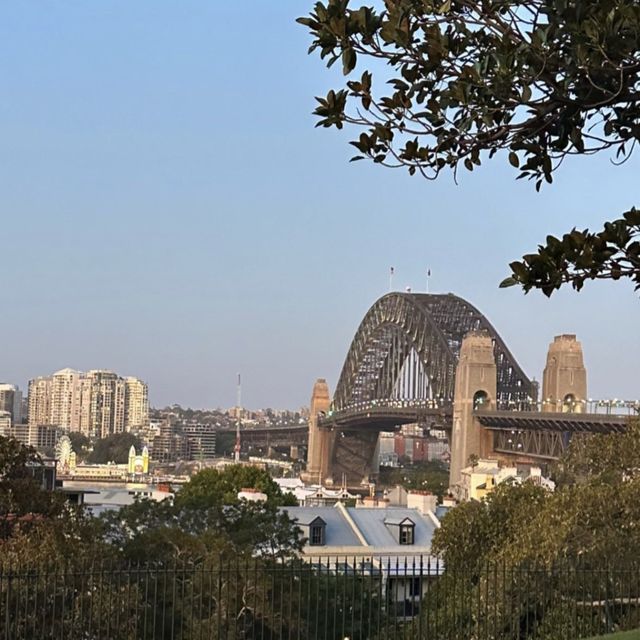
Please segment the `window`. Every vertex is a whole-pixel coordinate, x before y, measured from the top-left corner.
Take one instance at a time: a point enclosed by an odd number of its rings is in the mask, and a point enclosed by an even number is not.
[[[402,545],[412,545],[414,542],[414,525],[400,525],[400,532],[399,543]]]
[[[562,413],[571,413],[575,412],[576,408],[576,397],[572,394],[568,394],[563,398]]]
[[[309,543],[313,546],[319,546],[324,544],[324,526],[315,524],[310,527],[310,539]]]
[[[487,405],[489,399],[487,393],[483,391],[478,391],[474,394],[473,401],[473,410],[476,411],[485,408],[485,405]]]
[[[409,595],[413,597],[420,596],[422,595],[421,582],[422,584],[421,578],[417,577],[412,577],[409,581]]]

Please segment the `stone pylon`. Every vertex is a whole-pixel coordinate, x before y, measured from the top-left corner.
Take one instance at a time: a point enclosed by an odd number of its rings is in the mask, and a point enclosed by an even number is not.
[[[542,396],[542,410],[546,412],[585,412],[587,399],[587,376],[583,358],[582,346],[573,334],[563,334],[555,337],[549,347],[546,364],[543,375]]]
[[[326,479],[330,467],[331,445],[332,433],[319,429],[318,424],[318,412],[328,412],[331,402],[329,389],[325,379],[319,377],[314,384],[310,405],[308,451],[306,472],[302,476],[304,481],[316,483]]]
[[[450,488],[461,482],[461,470],[468,466],[470,456],[475,455],[481,457],[489,455],[493,447],[490,433],[484,430],[474,418],[473,413],[475,409],[496,409],[497,371],[492,340],[487,331],[469,332],[462,342],[459,360],[456,371],[451,449]]]

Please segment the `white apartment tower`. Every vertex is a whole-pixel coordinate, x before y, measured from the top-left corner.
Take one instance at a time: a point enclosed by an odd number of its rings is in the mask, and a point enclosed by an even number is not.
[[[142,428],[148,425],[149,417],[148,388],[147,384],[137,378],[131,377],[125,377],[125,405],[124,420],[129,430]]]
[[[76,431],[80,430],[79,415],[81,373],[77,371],[67,368],[54,373],[51,377],[50,421],[46,424],[56,425],[66,430],[72,431]]]
[[[46,424],[50,424],[51,411],[52,389],[53,377],[40,377],[29,381],[28,394],[28,425]]]

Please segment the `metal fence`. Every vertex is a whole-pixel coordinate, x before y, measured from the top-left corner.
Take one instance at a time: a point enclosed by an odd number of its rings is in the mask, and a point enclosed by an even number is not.
[[[332,640],[343,639],[523,640],[527,639],[572,640],[640,626],[640,567],[594,567],[581,564],[547,567],[492,565],[465,571],[445,570],[432,559],[346,558],[325,558],[313,563],[220,557],[214,561],[139,566],[107,564],[1,568],[0,573],[0,640],[65,639],[73,640],[242,639]]]

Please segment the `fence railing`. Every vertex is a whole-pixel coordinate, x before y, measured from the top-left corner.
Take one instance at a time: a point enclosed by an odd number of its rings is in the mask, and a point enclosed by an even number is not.
[[[71,640],[242,639],[332,640],[341,639],[526,640],[530,639],[569,640],[588,638],[620,629],[640,628],[640,567],[593,567],[582,564],[547,567],[488,565],[472,570],[448,571],[429,558],[323,558],[312,563],[222,557],[214,561],[149,565],[84,564],[40,567],[5,567],[0,570],[0,640],[67,639]]]

